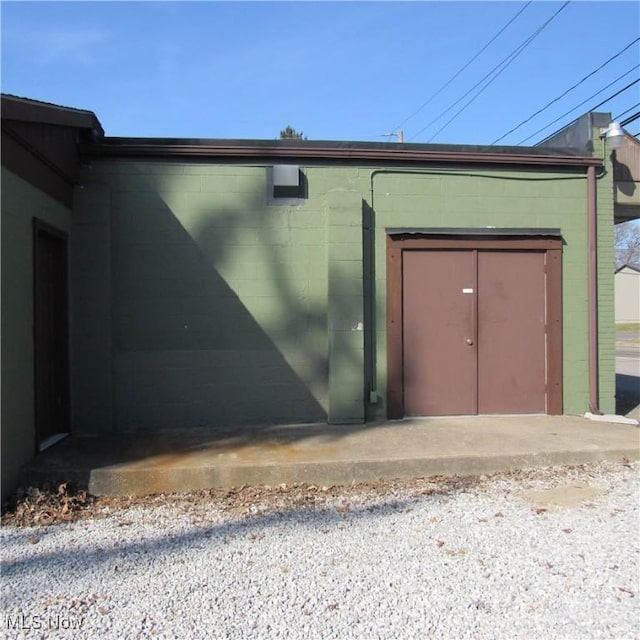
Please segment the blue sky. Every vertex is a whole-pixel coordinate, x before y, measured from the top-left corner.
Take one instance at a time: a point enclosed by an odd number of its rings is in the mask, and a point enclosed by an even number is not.
[[[568,4],[458,117],[438,132],[484,84],[451,106],[530,37],[564,5],[559,2],[483,2],[1,2],[2,46],[2,92],[95,111],[108,136],[203,138],[274,138],[289,123],[311,139],[385,141],[383,135],[402,125],[406,142],[489,144],[546,105],[640,36],[639,3],[573,1]],[[526,144],[537,142],[639,77],[640,43],[636,43],[600,71],[499,143],[516,145],[542,128]],[[640,110],[640,84],[636,84],[597,110],[630,115]],[[522,12],[484,52],[421,110],[414,114],[523,8]],[[626,127],[632,135],[640,130],[640,119]]]

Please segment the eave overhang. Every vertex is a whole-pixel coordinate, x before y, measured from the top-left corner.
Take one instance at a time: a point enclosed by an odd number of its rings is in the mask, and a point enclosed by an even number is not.
[[[86,158],[118,158],[168,160],[232,161],[295,162],[356,162],[376,164],[452,164],[467,165],[472,164],[563,167],[575,167],[602,166],[602,159],[588,156],[572,155],[570,150],[557,150],[529,147],[524,151],[515,147],[504,148],[476,147],[457,145],[416,145],[402,144],[382,145],[377,143],[299,142],[295,145],[269,141],[194,141],[147,139],[112,139],[106,138],[99,142],[81,145],[80,152]]]

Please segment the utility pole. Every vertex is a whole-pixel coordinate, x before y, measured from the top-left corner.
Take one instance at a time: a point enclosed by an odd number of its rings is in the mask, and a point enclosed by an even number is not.
[[[399,143],[403,143],[404,141],[403,131],[401,130],[396,131],[398,132],[393,132],[382,134],[380,134],[384,137],[389,137],[396,136],[398,144]]]

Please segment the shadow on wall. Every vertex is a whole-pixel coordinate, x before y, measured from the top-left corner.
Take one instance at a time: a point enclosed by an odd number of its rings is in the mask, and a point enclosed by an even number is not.
[[[242,424],[324,420],[326,413],[320,402],[310,391],[310,386],[321,385],[326,375],[323,361],[317,362],[308,384],[303,382],[233,289],[216,270],[217,263],[234,259],[232,254],[242,232],[237,217],[258,216],[259,212],[242,214],[232,209],[215,212],[216,226],[207,225],[205,220],[193,237],[157,193],[145,193],[144,202],[136,202],[136,196],[120,192],[114,199],[113,223],[115,392],[118,430],[144,432],[187,427],[212,427]],[[244,282],[258,290],[265,275],[253,272],[253,282],[250,276],[254,264],[243,265]],[[290,324],[322,322],[321,314],[308,312],[305,317],[292,319]],[[207,211],[189,212],[189,219],[207,219]],[[291,302],[287,290],[279,292],[283,307]],[[281,315],[284,321],[288,315],[286,307]],[[308,355],[312,359],[322,355],[314,352]]]
[[[612,152],[611,157],[613,166],[615,185],[625,196],[632,197],[636,190],[636,185],[635,181],[638,177],[633,175],[628,165],[618,160],[616,152]]]
[[[113,189],[112,252],[114,301],[114,328],[115,412],[119,432],[146,433],[183,428],[202,427],[227,432],[233,426],[285,424],[326,421],[328,364],[326,231],[323,211],[306,212],[288,207],[267,207],[259,185],[223,207],[220,194],[195,192],[177,197],[181,176],[156,175],[157,191],[138,192]],[[356,354],[343,354],[357,363]]]
[[[636,376],[620,374],[616,374],[616,414],[621,415],[626,415],[640,407],[640,379]]]

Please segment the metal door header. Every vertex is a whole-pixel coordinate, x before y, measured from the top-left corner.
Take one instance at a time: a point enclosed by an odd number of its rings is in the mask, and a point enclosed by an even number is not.
[[[389,236],[402,235],[466,235],[483,236],[487,235],[492,236],[546,236],[561,237],[561,230],[558,228],[496,228],[492,227],[472,228],[453,228],[440,227],[436,228],[390,228],[384,229]]]

